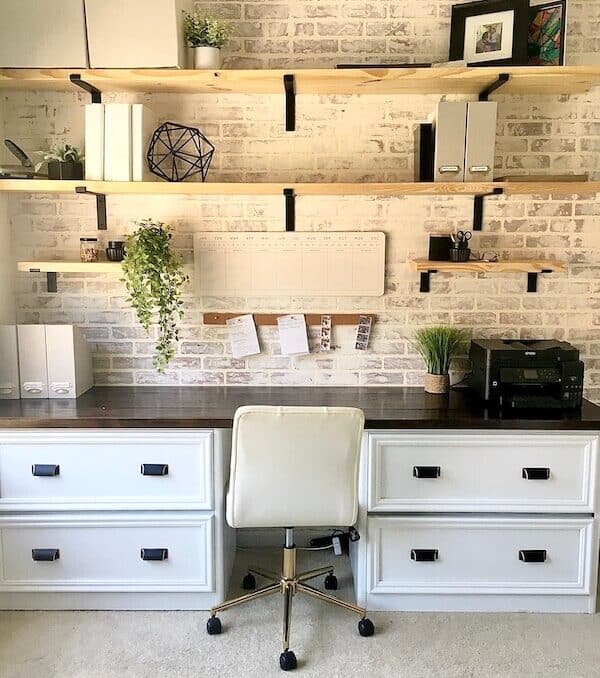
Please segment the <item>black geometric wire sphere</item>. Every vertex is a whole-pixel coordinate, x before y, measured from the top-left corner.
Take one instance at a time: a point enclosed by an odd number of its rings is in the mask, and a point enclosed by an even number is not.
[[[155,130],[150,141],[146,157],[150,171],[156,175],[168,181],[175,182],[180,182],[200,172],[203,183],[205,181],[215,149],[214,145],[205,137],[199,129],[172,122],[165,122]]]

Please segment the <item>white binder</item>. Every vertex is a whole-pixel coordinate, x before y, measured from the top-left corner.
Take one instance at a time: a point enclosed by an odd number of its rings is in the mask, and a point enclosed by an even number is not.
[[[48,377],[48,398],[75,398],[91,388],[93,384],[92,360],[89,346],[80,328],[72,325],[46,325],[46,350]]]
[[[48,385],[46,351],[45,325],[18,325],[17,329],[20,379],[20,392],[21,398],[48,398]]]
[[[104,136],[105,126],[105,105],[101,103],[93,103],[85,105],[85,180],[96,180],[100,181],[104,179],[104,150],[105,140]]]
[[[439,102],[435,122],[435,153],[434,182],[463,182],[465,178],[464,167],[467,112],[467,102]]]
[[[492,181],[494,172],[495,148],[498,102],[468,102],[465,162],[465,181]]]
[[[132,181],[132,129],[131,104],[110,103],[105,105],[104,150],[104,180],[109,181]]]
[[[17,330],[16,325],[0,325],[0,399],[18,399],[20,395],[17,340]]]

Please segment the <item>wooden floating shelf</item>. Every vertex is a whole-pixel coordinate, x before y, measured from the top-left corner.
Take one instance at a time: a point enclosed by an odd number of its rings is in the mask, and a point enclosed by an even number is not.
[[[106,261],[85,263],[78,261],[69,262],[67,261],[26,261],[17,263],[17,270],[23,272],[42,272],[65,273],[102,273],[111,272],[116,273],[120,272],[122,268],[120,262],[112,262]]]
[[[499,273],[514,272],[526,273],[561,272],[566,270],[566,264],[561,262],[542,260],[516,260],[493,262],[472,261],[464,262],[432,261],[425,259],[418,259],[411,262],[414,269],[420,272],[424,271],[451,272],[469,272],[478,273],[495,272]]]
[[[370,313],[354,314],[326,313],[321,314],[313,313],[304,314],[307,326],[320,326],[322,314],[331,316],[332,325],[338,325],[353,326],[359,324],[360,315],[365,315],[371,318],[374,324],[376,316]],[[206,325],[226,325],[226,321],[246,313],[203,313],[203,323]],[[253,314],[254,321],[257,326],[277,326],[277,318],[289,314],[285,313],[269,314],[263,313]]]
[[[380,94],[477,94],[494,83],[500,74],[510,74],[510,80],[502,88],[502,94],[570,94],[583,93],[600,83],[600,66],[515,67],[391,68],[371,68],[367,67],[358,69],[289,69],[217,70],[121,69],[0,69],[0,89],[77,91],[68,77],[75,72],[85,81],[102,92],[121,91],[149,93],[156,92],[196,94],[283,94],[283,75],[294,75],[296,94]]]
[[[444,195],[482,195],[490,193],[495,189],[502,189],[505,195],[546,194],[592,194],[600,192],[600,182],[542,182],[515,181],[503,182],[440,183],[416,182],[374,183],[352,183],[348,182],[332,183],[260,182],[254,183],[202,182],[136,182],[80,181],[64,181],[41,179],[0,179],[0,192],[61,194],[74,192],[77,187],[85,187],[89,192],[107,195],[187,195],[191,196],[246,195],[282,195],[285,188],[292,189],[296,196],[333,196],[354,195],[377,196]]]

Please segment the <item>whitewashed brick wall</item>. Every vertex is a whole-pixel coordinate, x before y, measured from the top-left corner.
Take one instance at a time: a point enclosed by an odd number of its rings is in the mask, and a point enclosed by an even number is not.
[[[473,249],[497,251],[501,256],[554,258],[568,261],[568,273],[541,277],[538,295],[526,294],[526,275],[434,275],[431,294],[419,294],[418,277],[406,263],[414,256],[426,256],[428,232],[471,226],[472,198],[301,197],[297,201],[297,228],[303,230],[384,230],[388,237],[386,295],[377,299],[235,298],[196,297],[190,288],[186,295],[186,313],[178,355],[164,376],[157,375],[151,364],[153,345],[138,326],[118,276],[59,276],[59,294],[47,294],[42,274],[17,274],[17,304],[20,322],[71,322],[83,325],[94,347],[97,384],[386,385],[422,383],[423,369],[409,342],[415,327],[438,322],[463,326],[473,336],[554,337],[571,341],[581,349],[585,359],[587,395],[600,402],[600,210],[596,196],[531,196],[488,199],[484,231],[474,239]],[[161,118],[199,125],[218,147],[209,179],[215,181],[400,181],[413,179],[413,127],[433,110],[438,97],[300,96],[297,102],[297,133],[284,133],[282,96],[196,95],[137,95],[114,93],[104,100],[146,102]],[[366,25],[371,21],[392,19],[406,22],[417,42],[431,38],[429,53],[445,57],[449,2],[414,2],[400,3],[374,2],[215,3],[240,25],[259,23],[261,35],[239,41],[240,58],[260,58],[260,62],[243,64],[230,54],[231,65],[332,65],[341,54],[348,61],[366,58],[358,41],[354,52],[342,52],[344,41],[358,39],[341,25],[362,25],[358,40],[370,40]],[[597,90],[583,96],[525,97],[500,96],[496,173],[585,171],[600,179],[600,95]],[[201,313],[206,310],[265,311],[372,311],[379,316],[367,354],[354,351],[350,327],[334,330],[335,352],[294,358],[280,356],[274,328],[259,329],[263,355],[240,360],[231,359],[225,328],[202,326]],[[175,233],[174,243],[191,265],[193,232],[204,230],[282,230],[284,201],[279,197],[216,198],[109,196],[109,229],[103,239],[116,239],[133,229],[133,220],[149,216],[172,223]],[[74,196],[12,195],[9,204],[15,259],[77,257],[79,236],[96,232],[94,199]],[[42,148],[53,140],[82,143],[84,94],[2,94],[7,134],[29,149]],[[313,27],[310,40],[328,39],[322,26],[337,23],[335,55],[288,53],[304,23]],[[572,16],[589,6],[589,24],[599,23],[600,2],[574,2]],[[578,46],[594,32],[574,19],[569,42]],[[384,16],[350,17],[351,8],[382,12]],[[421,59],[410,46],[391,58]],[[270,39],[287,41],[286,53],[268,47]],[[278,37],[272,25],[286,25],[286,35]],[[457,374],[467,366],[464,359],[457,362]],[[255,53],[247,40],[262,47]]]

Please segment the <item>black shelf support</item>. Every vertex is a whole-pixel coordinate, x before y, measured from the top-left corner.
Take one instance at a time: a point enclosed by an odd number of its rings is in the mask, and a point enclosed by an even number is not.
[[[491,193],[474,195],[474,203],[473,222],[472,231],[481,231],[483,224],[483,215],[484,199],[489,196],[498,195],[502,195],[505,190],[501,187],[495,187]]]
[[[293,188],[284,188],[283,192],[285,200],[285,228],[286,232],[295,232],[295,193]]]
[[[74,73],[69,76],[70,81],[76,86],[84,90],[90,94],[92,103],[101,103],[101,92],[95,87],[82,79],[80,74]]]
[[[422,271],[420,274],[420,293],[430,293],[430,275],[438,272],[436,269],[431,269],[426,271]]]
[[[285,131],[295,131],[296,127],[296,103],[295,78],[293,74],[286,74],[283,76],[283,80],[285,95]]]
[[[490,85],[479,94],[479,101],[488,101],[490,95],[507,83],[510,79],[510,75],[505,73],[498,74],[498,76],[496,81]]]
[[[46,272],[47,284],[47,293],[57,293],[57,272]]]
[[[538,272],[528,272],[527,277],[527,293],[536,293],[538,284]],[[542,269],[541,273],[552,273],[552,270],[548,269]]]
[[[107,217],[106,198],[105,194],[100,193],[96,193],[87,189],[86,186],[76,186],[74,191],[78,194],[94,195],[96,198],[97,224],[98,230],[107,230]]]

